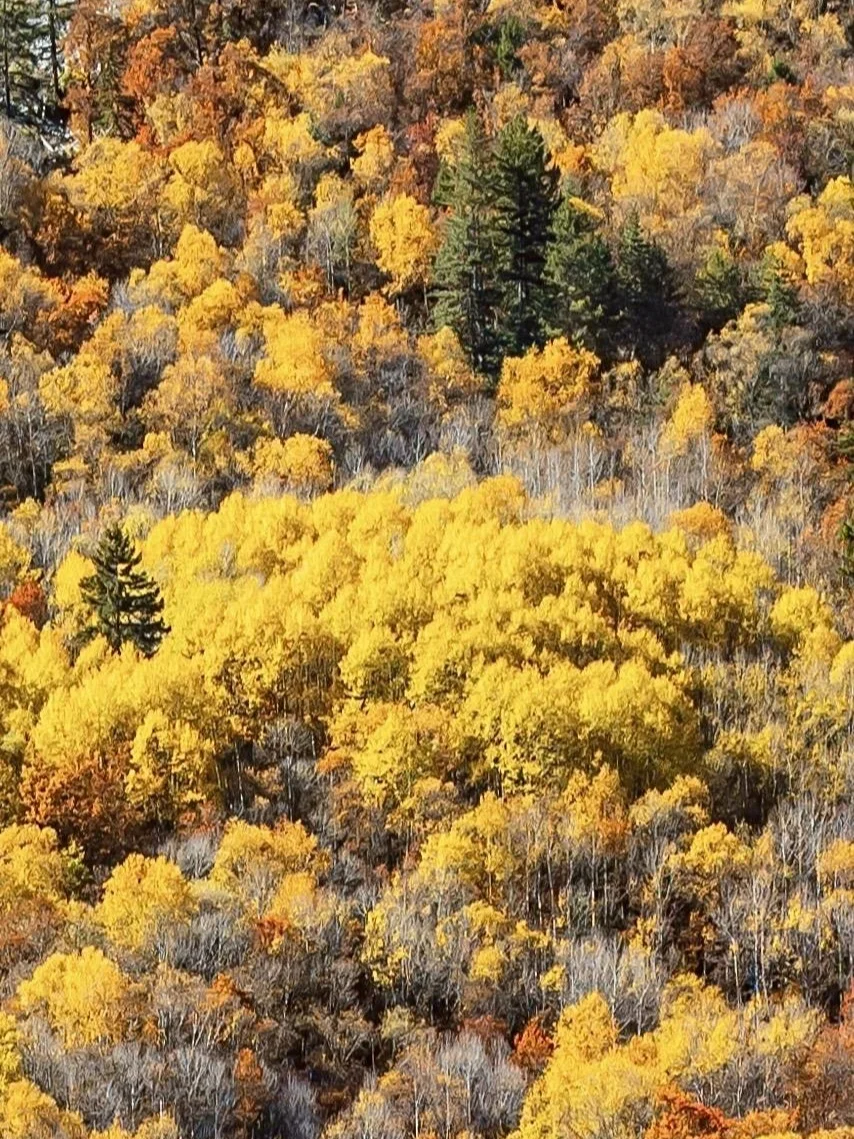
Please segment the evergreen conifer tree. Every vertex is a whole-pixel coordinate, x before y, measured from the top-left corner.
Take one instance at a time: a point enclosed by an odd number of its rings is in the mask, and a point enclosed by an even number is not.
[[[454,168],[442,171],[436,200],[450,208],[443,241],[434,266],[435,296],[434,320],[438,327],[447,325],[455,331],[474,368],[485,375],[494,377],[500,364],[496,331],[496,255],[490,196],[490,153],[482,124],[473,110],[466,117],[462,151]]]
[[[126,642],[131,642],[145,656],[152,656],[169,630],[162,619],[163,602],[157,585],[145,572],[138,569],[141,559],[132,542],[119,526],[113,525],[105,532],[93,557],[95,573],[81,581],[81,594],[93,613],[94,622],[86,631],[87,636],[103,635],[115,652]]]
[[[712,327],[718,328],[737,315],[745,303],[745,292],[739,266],[727,248],[716,245],[711,251],[696,276],[695,284],[697,299],[703,315]]]
[[[74,5],[72,0],[41,0],[44,8],[43,28],[42,66],[48,77],[51,100],[54,112],[60,108],[63,97],[61,78],[63,67],[61,44],[69,23]]]
[[[772,327],[778,332],[788,325],[797,323],[799,312],[799,300],[797,291],[787,278],[777,258],[773,256],[767,256],[761,268],[761,294],[769,309],[769,316]]]
[[[669,332],[673,324],[676,290],[673,275],[665,254],[658,244],[644,234],[637,215],[632,215],[621,231],[617,257],[617,277],[622,321],[632,348],[637,349]]]
[[[615,270],[610,250],[598,227],[595,214],[579,199],[567,195],[562,199],[555,216],[553,238],[547,254],[547,274],[555,292],[555,313],[550,335],[565,335],[601,354],[615,314],[615,304],[617,292]]]
[[[847,426],[838,431],[834,449],[835,453],[841,463],[849,484],[849,492],[846,516],[840,525],[838,534],[840,543],[840,567],[843,580],[847,587],[854,586],[854,514],[850,492],[851,487],[854,483],[854,428]]]
[[[505,354],[517,356],[546,339],[554,318],[556,296],[554,284],[546,270],[548,252],[553,240],[555,217],[559,202],[559,173],[550,163],[542,136],[537,129],[529,127],[523,116],[517,116],[498,134],[492,174],[492,203],[498,269],[500,342]]]
[[[841,544],[841,571],[844,582],[849,587],[854,584],[854,522],[849,518],[842,522],[839,531],[839,536]]]
[[[501,23],[498,31],[495,52],[496,63],[503,78],[509,82],[521,71],[524,70],[517,53],[524,46],[527,39],[527,34],[525,26],[521,20],[511,12]]]

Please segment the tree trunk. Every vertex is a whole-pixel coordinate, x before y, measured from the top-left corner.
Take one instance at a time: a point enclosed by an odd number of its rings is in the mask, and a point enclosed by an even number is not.
[[[58,41],[58,26],[56,4],[56,0],[48,0],[48,24],[51,70],[54,99],[58,107],[62,97],[60,81],[59,52]]]
[[[9,40],[9,21],[8,0],[2,0],[2,28],[3,50],[3,74],[4,94],[5,114],[11,118],[12,110],[11,94]]]

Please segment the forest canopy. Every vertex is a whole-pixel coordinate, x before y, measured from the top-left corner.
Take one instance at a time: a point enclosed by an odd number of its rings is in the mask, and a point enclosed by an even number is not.
[[[3,0],[0,28],[0,1138],[41,1139],[851,1139],[854,1110],[854,16],[847,0],[263,0]]]

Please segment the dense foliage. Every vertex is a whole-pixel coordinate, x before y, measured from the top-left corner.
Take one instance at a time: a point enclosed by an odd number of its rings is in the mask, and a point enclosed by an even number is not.
[[[0,813],[0,1137],[14,1139],[850,1139],[854,1118],[854,514],[850,491],[854,453],[854,20],[847,0],[449,0],[347,4],[329,0],[4,0],[0,6]]]

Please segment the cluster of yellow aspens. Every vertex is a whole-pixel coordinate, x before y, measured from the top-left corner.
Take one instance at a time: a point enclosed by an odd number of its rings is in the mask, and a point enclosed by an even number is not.
[[[60,564],[51,587],[54,618],[41,629],[9,605],[0,630],[2,677],[2,806],[0,906],[14,938],[48,932],[5,1007],[0,1112],[7,1135],[85,1134],[82,1124],[21,1075],[42,1024],[67,1053],[170,1038],[165,1006],[181,991],[232,1042],[258,1030],[264,998],[240,991],[238,978],[270,961],[289,962],[282,1009],[345,958],[361,971],[404,1043],[441,1006],[453,1017],[494,1017],[506,1025],[558,1014],[551,1059],[539,1064],[521,1115],[519,1136],[634,1134],[653,1117],[659,1093],[674,1086],[693,1095],[785,1071],[820,1038],[822,1019],[811,1006],[819,992],[847,982],[846,931],[854,911],[854,843],[832,826],[806,842],[807,823],[776,823],[771,808],[796,801],[827,817],[848,794],[854,647],[836,633],[830,609],[814,589],[785,585],[712,505],[682,511],[668,529],[564,521],[508,476],[476,483],[464,463],[433,457],[406,476],[313,499],[231,496],[214,512],[189,511],[157,521],[133,514],[145,566],[162,586],[170,632],[154,657],[112,652],[100,638],[74,649],[84,615],[78,586],[91,564],[76,550]],[[213,854],[195,873],[151,851],[152,837],[166,827],[211,836]],[[188,945],[215,916],[237,937],[233,957],[195,966]],[[334,1134],[367,1135],[365,1113],[392,1110],[402,1086],[393,1082],[356,1100]],[[374,1032],[365,1008],[330,1027],[329,1055],[345,1058]],[[299,752],[306,754],[303,823],[280,817]],[[26,573],[27,557],[5,532],[3,564],[10,576]],[[346,859],[357,860],[373,886],[364,896],[346,887]],[[116,865],[101,890],[86,888],[87,865],[107,858]],[[271,821],[217,823],[217,811],[248,811]],[[172,1135],[164,1120],[144,1124],[137,1139]],[[579,954],[601,972],[579,990]],[[690,974],[703,971],[738,1002]],[[736,822],[769,819],[752,833]]]
[[[680,513],[673,528],[657,534],[638,522],[619,530],[596,520],[574,524],[550,517],[547,504],[528,501],[518,481],[506,476],[466,487],[453,497],[430,498],[431,484],[471,481],[466,466],[438,458],[368,493],[345,491],[314,499],[229,497],[215,513],[188,511],[150,525],[141,511],[130,522],[143,532],[144,565],[162,585],[171,634],[154,659],[111,653],[99,639],[74,655],[67,646],[86,617],[77,587],[92,565],[82,553],[71,552],[56,571],[53,594],[57,617],[41,631],[11,609],[2,628],[6,810],[24,809],[42,821],[65,814],[51,797],[88,762],[101,769],[115,796],[143,822],[171,820],[214,796],[230,751],[239,740],[259,741],[270,721],[289,715],[322,722],[331,742],[326,764],[350,772],[365,802],[418,819],[420,790],[436,781],[509,793],[537,788],[561,790],[572,772],[613,765],[631,794],[702,767],[705,674],[775,654],[765,667],[774,675],[810,680],[804,698],[836,692],[844,704],[851,652],[834,630],[831,611],[814,589],[783,586],[758,554],[738,545],[724,517],[707,504]],[[10,565],[17,549],[7,534]]]

